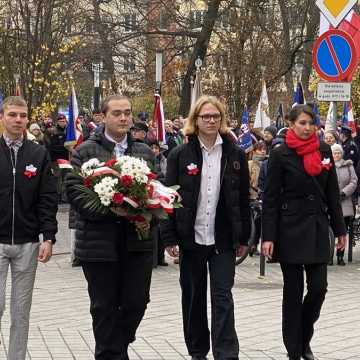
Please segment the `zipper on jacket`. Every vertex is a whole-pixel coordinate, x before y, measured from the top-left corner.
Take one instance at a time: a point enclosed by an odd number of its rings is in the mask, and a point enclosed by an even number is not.
[[[10,150],[10,154],[12,166],[13,182],[12,201],[12,227],[11,242],[13,246],[15,244],[14,239],[15,219],[15,201],[16,181],[16,171],[17,155],[17,151],[14,150],[14,159],[13,157],[13,153],[11,147]]]

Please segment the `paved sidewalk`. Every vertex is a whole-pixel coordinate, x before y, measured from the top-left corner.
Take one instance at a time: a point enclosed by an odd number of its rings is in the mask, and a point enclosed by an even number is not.
[[[68,255],[55,255],[50,263],[39,266],[34,293],[28,351],[28,359],[81,360],[93,359],[94,340],[92,334],[86,285],[80,268],[71,268]],[[279,266],[275,264],[268,265],[266,279],[258,279],[258,258],[254,258],[237,267],[234,295],[236,314],[236,323],[240,344],[240,359],[271,359],[278,360],[287,359],[281,336],[281,294],[282,280]],[[355,263],[342,268],[335,266],[329,268],[329,290],[313,343],[313,349],[320,360],[347,359],[360,360],[360,252],[357,248],[354,255]],[[152,300],[137,334],[137,340],[130,349],[130,360],[172,360],[189,359],[183,340],[180,301],[181,297],[178,280],[178,266],[172,264],[168,267],[155,269],[153,275],[151,295]],[[6,348],[8,343],[9,325],[8,310],[6,310],[2,323],[0,359],[6,359]],[[63,252],[68,249],[66,213],[60,213],[59,217],[62,230],[59,237],[58,252]]]

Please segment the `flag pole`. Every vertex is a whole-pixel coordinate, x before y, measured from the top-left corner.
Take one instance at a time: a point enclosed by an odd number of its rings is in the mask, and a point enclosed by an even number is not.
[[[163,58],[163,53],[161,50],[157,50],[156,52],[155,65],[155,93],[161,95],[162,76]]]

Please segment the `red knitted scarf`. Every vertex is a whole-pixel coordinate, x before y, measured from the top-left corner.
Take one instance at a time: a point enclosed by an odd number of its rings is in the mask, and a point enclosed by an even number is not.
[[[304,140],[297,137],[293,130],[289,129],[286,136],[286,143],[288,147],[295,150],[298,156],[303,158],[304,167],[307,174],[311,176],[316,176],[320,174],[322,170],[321,154],[319,150],[320,144],[319,140],[315,133],[308,139]]]

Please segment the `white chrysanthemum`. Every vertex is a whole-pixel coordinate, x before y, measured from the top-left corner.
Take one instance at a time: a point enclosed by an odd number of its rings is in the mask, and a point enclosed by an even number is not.
[[[81,169],[82,173],[86,176],[89,176],[94,172],[92,171],[100,165],[100,161],[97,158],[93,158],[82,164]]]
[[[135,176],[135,179],[137,182],[146,184],[148,181],[148,177],[145,175],[143,175],[139,174]]]
[[[98,195],[101,202],[103,206],[109,206],[116,191],[115,192],[115,187],[118,183],[118,179],[110,177],[104,177],[99,183],[94,186],[94,190]]]
[[[124,156],[120,158],[119,157],[117,164],[120,165],[121,171],[121,175],[123,176],[125,175],[130,176],[136,180],[137,181],[142,183],[146,183],[147,181],[147,176],[150,172],[150,170],[146,162],[142,159],[140,159],[128,156]]]

